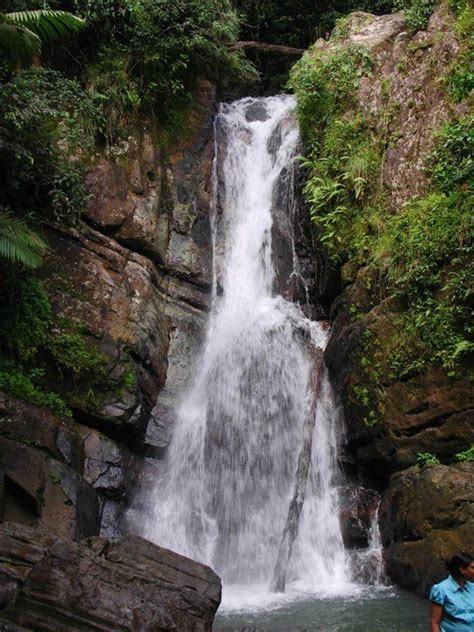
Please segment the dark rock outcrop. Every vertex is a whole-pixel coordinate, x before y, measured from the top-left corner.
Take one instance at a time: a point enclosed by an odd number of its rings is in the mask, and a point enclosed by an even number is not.
[[[393,475],[390,486],[382,500],[380,511],[380,525],[383,544],[386,549],[386,568],[389,575],[399,586],[427,594],[432,584],[446,576],[445,561],[459,550],[474,551],[474,463],[463,463],[455,466],[433,465],[411,468]]]
[[[47,527],[59,537],[78,541],[82,538],[100,534],[108,537],[117,537],[121,531],[122,515],[130,500],[130,496],[143,466],[143,460],[121,445],[95,430],[78,425],[70,419],[58,417],[39,407],[25,403],[4,394],[0,394],[0,520]]]
[[[211,630],[214,616],[220,601],[221,587],[220,579],[210,568],[131,535],[113,543],[101,538],[91,538],[79,544],[63,540],[43,530],[12,524],[5,524],[0,527],[0,621],[6,630],[24,629],[40,632],[65,630],[90,632],[95,630],[104,632],[172,630],[182,632],[205,632]]]

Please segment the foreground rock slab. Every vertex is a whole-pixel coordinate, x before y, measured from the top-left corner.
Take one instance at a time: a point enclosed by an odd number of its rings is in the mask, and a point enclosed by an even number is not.
[[[5,523],[0,528],[0,630],[32,630],[36,632],[71,631],[135,632],[144,631],[206,632],[212,630],[212,623],[221,598],[221,583],[219,577],[208,567],[153,544],[137,536],[127,536],[114,543],[99,537],[90,538],[79,544],[62,540],[43,530],[14,523]]]

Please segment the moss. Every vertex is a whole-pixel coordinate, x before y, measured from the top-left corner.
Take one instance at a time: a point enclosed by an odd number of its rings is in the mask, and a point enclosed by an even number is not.
[[[64,400],[74,405],[79,400],[98,403],[95,394],[108,388],[107,366],[106,359],[98,347],[98,342],[88,335],[84,326],[54,314],[44,282],[31,275],[18,277],[13,275],[3,279],[1,290],[2,318],[0,328],[0,361],[1,365],[0,386],[18,397],[49,408],[61,414],[71,414]],[[57,392],[50,391],[48,384],[55,384]],[[61,279],[61,287],[67,282]]]
[[[454,8],[457,12],[455,32],[459,43],[459,52],[456,58],[452,64],[445,79],[445,85],[448,93],[455,102],[461,102],[472,94],[474,87],[474,9],[469,2],[463,4],[461,1],[460,5]]]
[[[358,412],[356,416],[364,426],[371,427],[381,420],[385,411],[384,397],[382,383],[382,369],[379,357],[380,353],[379,341],[371,329],[364,329],[360,343],[351,356],[351,362],[357,367],[357,371],[352,372],[346,388],[346,398],[352,408],[356,408]]]
[[[319,49],[315,47],[303,55],[300,61],[293,67],[290,77],[289,86],[297,94],[297,111],[302,134],[307,143],[315,145],[320,141],[327,123],[355,102],[360,76],[370,74],[372,63],[369,53],[363,48],[354,46],[332,44],[330,49]]]
[[[45,390],[34,383],[35,376],[25,374],[21,369],[10,363],[0,358],[0,388],[19,398],[47,408],[53,412],[60,415],[71,416],[71,412],[63,398],[56,393]]]

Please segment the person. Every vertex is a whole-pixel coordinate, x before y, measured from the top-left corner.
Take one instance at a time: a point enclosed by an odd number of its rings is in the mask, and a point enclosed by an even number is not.
[[[474,557],[464,552],[460,552],[452,557],[446,566],[450,573],[448,578],[432,587],[429,598],[431,602],[430,623],[430,632],[474,632]]]

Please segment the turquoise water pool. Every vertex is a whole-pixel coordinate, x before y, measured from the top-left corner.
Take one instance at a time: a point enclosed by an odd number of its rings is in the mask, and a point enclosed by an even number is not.
[[[248,600],[239,611],[238,598],[218,612],[213,629],[222,632],[301,632],[426,632],[429,628],[429,602],[408,593],[391,588],[379,588],[367,587],[361,589],[359,593],[347,596],[325,597],[310,596],[281,603],[262,600],[259,605],[257,597],[253,604]]]

